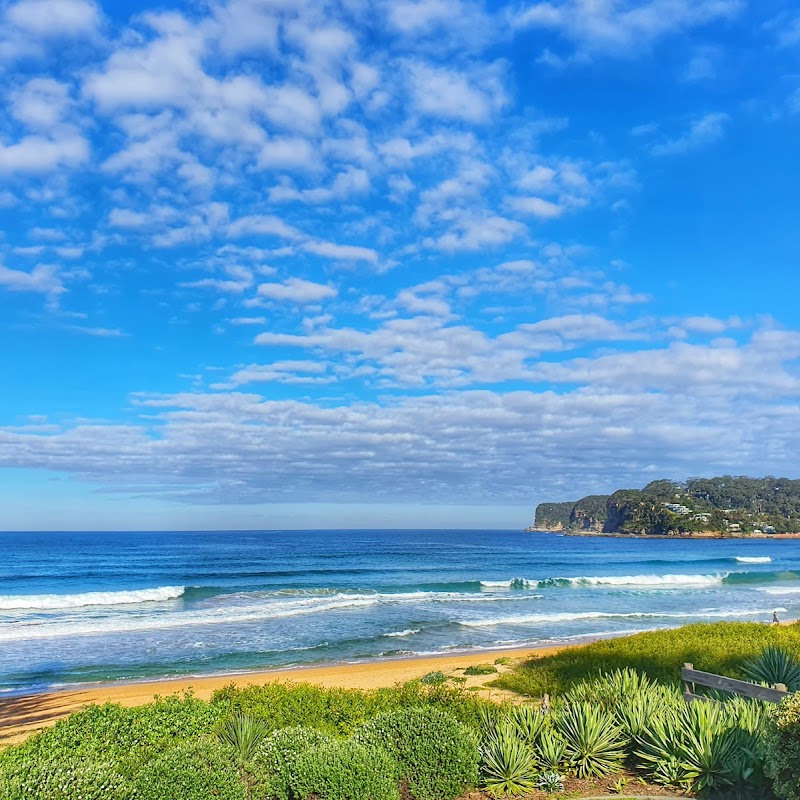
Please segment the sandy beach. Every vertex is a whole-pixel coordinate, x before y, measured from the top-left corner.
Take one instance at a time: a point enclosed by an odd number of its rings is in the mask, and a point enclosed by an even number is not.
[[[233,683],[239,686],[272,682],[305,682],[325,687],[334,687],[365,690],[391,686],[421,677],[434,670],[450,673],[478,663],[492,663],[496,658],[505,657],[517,661],[533,656],[549,655],[561,650],[563,646],[512,650],[483,651],[471,653],[308,667],[203,677],[181,678],[142,682],[122,682],[88,685],[84,688],[17,696],[0,700],[0,745],[13,743],[87,705],[111,702],[134,706],[146,704],[158,696],[164,696],[191,689],[196,697],[207,701],[216,690]],[[490,675],[469,678],[465,686],[482,685],[497,676]],[[484,694],[499,700],[509,694],[500,690],[486,689]]]

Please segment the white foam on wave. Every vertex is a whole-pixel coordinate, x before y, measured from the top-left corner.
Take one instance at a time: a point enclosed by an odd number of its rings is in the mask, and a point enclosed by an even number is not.
[[[353,596],[344,596],[327,600],[312,600],[230,607],[220,607],[208,610],[192,611],[168,614],[132,616],[118,614],[85,622],[79,619],[65,619],[58,622],[45,622],[31,621],[19,622],[0,628],[0,641],[13,641],[89,635],[101,635],[181,628],[185,627],[270,621],[276,619],[348,608],[374,605],[379,602],[375,597]]]
[[[654,588],[707,587],[721,584],[729,573],[720,574],[684,574],[597,576],[559,577],[540,579],[528,579],[518,578],[501,581],[480,581],[481,588],[490,589],[528,589],[590,587],[592,586]]]
[[[167,586],[150,589],[102,592],[90,592],[74,594],[0,595],[0,610],[48,610],[75,609],[83,607],[127,605],[176,599],[184,594],[185,586]]]
[[[758,591],[771,595],[778,595],[780,596],[800,594],[800,587],[775,587],[763,588],[759,587]]]
[[[728,573],[718,574],[668,574],[654,575],[650,574],[611,576],[589,576],[553,578],[526,582],[530,585],[540,588],[563,586],[575,587],[602,586],[662,588],[694,587],[708,587],[722,584]]]
[[[770,610],[760,609],[755,609],[732,611],[708,610],[696,613],[642,612],[605,612],[601,611],[569,612],[546,614],[521,615],[475,620],[461,620],[457,623],[466,627],[488,627],[500,625],[516,625],[539,624],[580,621],[594,619],[648,619],[652,618],[683,619],[724,618],[747,616],[767,616],[774,611],[786,613],[786,609],[778,608]]]
[[[420,629],[405,629],[407,630],[386,633],[382,636],[389,637],[404,637],[412,635],[420,632]]]
[[[90,622],[81,617],[65,615],[60,621],[23,620],[0,628],[0,641],[13,641],[156,630],[208,625],[249,623],[377,605],[419,605],[424,603],[453,602],[482,603],[504,599],[471,593],[414,591],[402,593],[340,593],[335,595],[298,597],[287,600],[266,592],[237,593],[216,596],[194,609],[171,613],[148,614],[145,609],[137,609],[137,613],[115,613],[111,608],[106,616],[93,618]],[[527,594],[516,599],[525,600],[540,599],[541,595]]]
[[[756,556],[736,556],[735,559],[736,562],[746,564],[766,564],[772,562],[772,558],[768,556],[762,556],[764,557]]]

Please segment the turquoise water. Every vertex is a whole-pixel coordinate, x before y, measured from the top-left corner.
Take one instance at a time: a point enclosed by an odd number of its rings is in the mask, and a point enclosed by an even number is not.
[[[800,617],[800,540],[656,540],[566,537],[561,535],[497,531],[293,531],[289,532],[141,533],[0,533],[0,692],[15,692],[89,681],[216,673],[269,667],[544,644],[679,625],[694,621],[737,620],[769,621],[775,608],[781,617]]]

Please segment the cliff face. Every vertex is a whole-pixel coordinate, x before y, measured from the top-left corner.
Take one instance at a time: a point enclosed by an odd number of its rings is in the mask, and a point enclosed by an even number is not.
[[[531,529],[542,531],[562,531],[570,527],[571,513],[576,503],[571,502],[564,502],[562,503],[541,503],[536,507],[534,524]]]
[[[571,530],[599,532],[603,531],[607,514],[607,502],[609,498],[607,495],[591,495],[581,499],[575,503],[570,515],[569,526]]]

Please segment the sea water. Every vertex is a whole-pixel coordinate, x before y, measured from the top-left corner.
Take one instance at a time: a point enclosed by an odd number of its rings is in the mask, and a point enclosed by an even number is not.
[[[690,540],[569,537],[557,534],[498,531],[334,531],[67,533],[0,533],[0,693],[8,694],[92,681],[235,672],[264,668],[560,643],[704,621],[737,620],[769,622],[775,609],[782,618],[800,617],[800,540]]]

